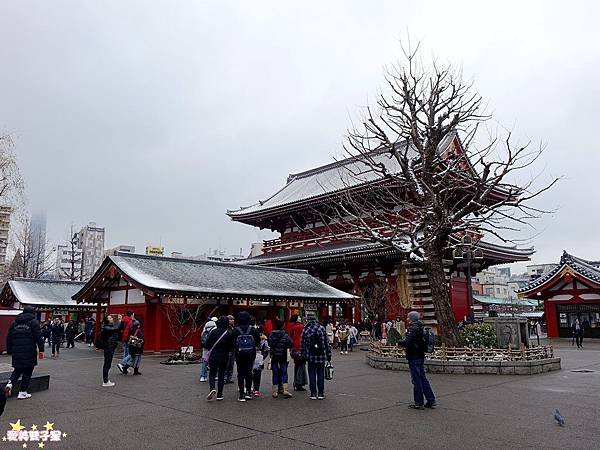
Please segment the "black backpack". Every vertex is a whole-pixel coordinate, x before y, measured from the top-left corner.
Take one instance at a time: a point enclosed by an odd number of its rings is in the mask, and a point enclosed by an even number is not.
[[[424,328],[422,337],[423,341],[423,346],[425,353],[433,353],[435,349],[435,336],[431,328]]]
[[[245,334],[240,327],[236,327],[240,333],[236,339],[235,348],[237,354],[243,354],[250,355],[251,353],[256,351],[256,343],[252,334],[254,328],[250,326]]]

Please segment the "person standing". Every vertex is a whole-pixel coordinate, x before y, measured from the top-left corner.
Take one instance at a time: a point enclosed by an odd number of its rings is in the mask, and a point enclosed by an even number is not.
[[[306,314],[308,322],[302,333],[301,340],[301,347],[302,355],[307,362],[308,370],[310,394],[311,400],[324,399],[324,387],[325,363],[331,361],[331,349],[325,328],[317,320],[314,312],[310,311]]]
[[[262,333],[260,336],[260,343],[257,352],[255,360],[253,366],[253,396],[256,398],[262,397],[262,394],[260,390],[260,386],[261,382],[262,372],[264,368],[264,361],[269,354],[270,349],[267,341],[267,337]]]
[[[51,325],[50,321],[46,320],[43,324],[41,328],[42,336],[43,336],[44,342],[48,341],[48,346],[51,346]]]
[[[358,329],[353,325],[355,324],[351,324],[349,328],[349,351],[353,353],[353,348],[358,342]]]
[[[334,327],[332,321],[329,319],[327,319],[325,325],[326,333],[329,343],[330,347],[333,347],[334,341]]]
[[[55,317],[51,326],[52,348],[52,357],[59,357],[61,343],[64,337],[64,326],[59,317]]]
[[[103,371],[103,387],[111,387],[115,385],[115,383],[109,380],[109,372],[111,367],[114,354],[119,342],[119,326],[115,325],[113,315],[109,315],[104,318],[103,325],[100,335],[99,342],[96,342],[96,346],[103,349],[104,356]]]
[[[420,314],[416,311],[410,311],[407,316],[408,326],[404,340],[401,340],[398,344],[405,348],[405,355],[409,366],[411,377],[411,381],[413,385],[414,403],[410,404],[409,408],[413,409],[436,408],[436,399],[425,373],[424,363],[426,346],[424,339],[424,328],[423,324],[420,320]],[[424,404],[424,397],[426,401]]]
[[[141,375],[139,368],[141,362],[144,346],[144,336],[141,327],[141,323],[137,320],[135,318],[129,332],[129,340],[128,344],[129,354],[124,364],[119,364],[117,365],[120,371],[125,375],[127,375],[129,367],[134,367],[134,375]]]
[[[340,347],[340,354],[343,355],[348,354],[348,341],[350,333],[348,328],[343,321],[341,322],[336,332],[336,336],[338,340]]]
[[[66,348],[74,348],[74,343],[75,337],[77,333],[77,327],[76,323],[72,320],[70,320],[67,325],[65,332],[66,342]]]
[[[235,355],[232,349],[228,357],[227,365],[225,375],[225,384],[233,384],[233,379],[232,381],[233,376],[235,360]],[[228,326],[230,331],[234,330],[235,325],[235,321],[234,316],[228,314]]]
[[[271,358],[272,380],[273,385],[272,390],[272,395],[274,399],[280,395],[286,398],[291,398],[292,396],[288,389],[288,376],[287,372],[288,364],[287,354],[289,349],[293,347],[292,341],[288,334],[285,330],[283,321],[276,319],[274,321],[274,329],[268,337],[269,348],[271,349]]]
[[[210,334],[216,327],[216,322],[212,320],[207,321],[204,327],[201,337],[202,359],[200,365],[200,382],[206,382],[208,379],[208,357],[210,353],[207,348],[208,340]]]
[[[293,387],[295,391],[306,391],[304,387],[307,383],[306,362],[302,356],[301,349],[301,338],[304,327],[302,323],[302,318],[296,315],[292,315],[290,320],[292,323],[290,327],[290,337],[292,340],[293,345],[292,347],[291,356],[294,362],[294,383]]]
[[[572,327],[572,333],[576,343],[577,347],[578,348],[582,348],[583,334],[583,327],[578,317],[573,324]]]
[[[95,319],[94,321],[93,317],[89,317],[86,322],[85,324],[85,328],[86,344],[87,342],[89,348],[92,348],[94,341]]]
[[[209,371],[209,393],[206,400],[212,400],[216,393],[217,401],[223,400],[223,389],[229,356],[233,346],[232,333],[229,327],[229,320],[227,316],[221,316],[216,323],[216,328],[211,331],[206,345],[206,349],[209,353],[208,357]]]
[[[33,371],[37,363],[38,357],[43,360],[44,354],[44,341],[42,336],[39,322],[35,319],[34,310],[31,306],[25,306],[23,312],[19,314],[11,325],[8,332],[6,341],[7,353],[12,356],[12,363],[13,371],[9,380],[5,388],[5,393],[8,398],[11,395],[13,386],[21,376],[22,378],[18,396],[17,399],[28,399],[32,395],[28,393],[29,385]]]
[[[237,370],[239,394],[238,401],[243,402],[252,398],[252,372],[253,366],[256,356],[256,350],[260,342],[260,335],[257,329],[250,324],[251,317],[247,311],[241,311],[238,315],[238,326],[232,330],[232,335],[234,344],[235,362],[237,366]]]
[[[121,318],[119,326],[120,339],[122,343],[123,352],[123,356],[120,363],[122,366],[129,355],[129,347],[128,343],[129,337],[129,333],[132,325],[135,318],[134,313],[130,310],[128,310],[125,316]]]

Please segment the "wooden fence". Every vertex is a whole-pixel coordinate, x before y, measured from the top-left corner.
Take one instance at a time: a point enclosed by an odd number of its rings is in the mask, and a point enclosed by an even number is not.
[[[516,349],[480,348],[456,347],[446,347],[442,346],[434,351],[434,353],[426,354],[426,358],[430,360],[493,361],[528,361],[548,359],[554,357],[552,346],[538,346],[526,348]],[[370,351],[378,355],[390,357],[404,357],[404,349],[400,347],[382,345],[378,342],[373,342],[370,347]]]

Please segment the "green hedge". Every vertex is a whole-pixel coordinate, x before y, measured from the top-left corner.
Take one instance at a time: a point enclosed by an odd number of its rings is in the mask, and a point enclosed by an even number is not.
[[[492,325],[485,323],[475,323],[466,325],[461,331],[461,336],[463,341],[466,346],[474,348],[479,348],[484,347],[488,348],[495,347],[497,343],[497,338],[495,329]]]

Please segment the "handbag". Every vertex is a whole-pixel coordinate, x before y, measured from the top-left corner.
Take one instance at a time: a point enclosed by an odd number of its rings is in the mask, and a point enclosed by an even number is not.
[[[222,334],[213,345],[210,350],[205,350],[203,357],[204,362],[208,363],[212,349],[214,349],[221,340],[227,333],[227,330],[222,333]]]
[[[128,341],[128,345],[137,349],[141,348],[143,346],[144,340],[141,338],[137,336],[137,334],[138,330],[136,330],[134,334],[130,336]]]
[[[328,361],[325,366],[325,380],[331,380],[333,379],[334,371],[334,367],[330,361]]]

